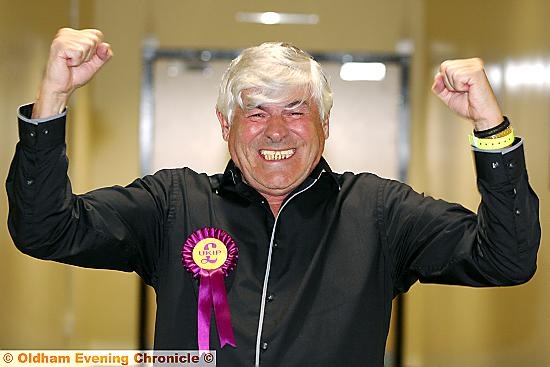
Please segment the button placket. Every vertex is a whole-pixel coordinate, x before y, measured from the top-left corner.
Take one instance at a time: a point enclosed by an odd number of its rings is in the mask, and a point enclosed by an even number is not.
[[[295,193],[285,202],[283,204],[274,219],[273,225],[271,228],[271,236],[270,241],[267,261],[263,287],[262,288],[262,297],[260,307],[260,315],[258,324],[258,328],[256,336],[256,342],[255,365],[256,367],[260,366],[260,351],[266,351],[268,346],[268,341],[261,341],[265,314],[265,307],[269,282],[271,263],[276,241],[276,233],[278,220],[282,211],[283,211],[286,205],[294,199],[298,195],[312,187],[318,180],[318,177],[306,187],[303,189]]]

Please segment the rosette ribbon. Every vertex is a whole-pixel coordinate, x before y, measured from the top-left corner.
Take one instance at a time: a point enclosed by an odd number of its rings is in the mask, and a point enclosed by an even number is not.
[[[191,272],[195,278],[199,280],[198,315],[198,344],[199,350],[209,350],[210,325],[212,307],[214,312],[220,344],[222,348],[227,344],[236,347],[230,316],[230,312],[225,287],[224,279],[236,266],[238,255],[238,248],[232,237],[223,230],[215,228],[202,228],[189,236],[182,248],[182,262],[187,271]]]

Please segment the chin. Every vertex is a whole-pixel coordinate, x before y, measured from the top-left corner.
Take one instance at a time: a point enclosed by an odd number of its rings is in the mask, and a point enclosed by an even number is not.
[[[263,186],[269,189],[269,190],[273,192],[277,192],[279,195],[284,194],[288,194],[300,184],[301,183],[296,180],[287,180],[283,182],[279,181],[272,182],[274,181],[267,182],[265,186]]]

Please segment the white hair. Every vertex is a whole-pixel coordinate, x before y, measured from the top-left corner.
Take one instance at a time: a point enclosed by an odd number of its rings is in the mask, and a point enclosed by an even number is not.
[[[220,85],[216,108],[224,117],[231,124],[237,105],[241,108],[252,108],[264,104],[274,104],[288,102],[289,91],[296,88],[303,89],[302,103],[312,97],[317,106],[322,121],[329,115],[333,102],[331,89],[327,78],[320,65],[306,52],[287,43],[275,42],[269,42],[243,50],[239,56],[232,61],[224,74]],[[247,98],[244,102],[242,93],[247,90]]]

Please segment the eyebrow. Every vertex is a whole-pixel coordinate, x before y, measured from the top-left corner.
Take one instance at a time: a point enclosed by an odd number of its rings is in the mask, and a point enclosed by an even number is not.
[[[309,105],[307,101],[303,100],[296,100],[287,104],[282,108],[287,109],[292,109],[298,106],[300,106],[302,105],[307,107]],[[266,105],[258,105],[246,109],[249,109],[247,110],[259,109],[265,111]]]
[[[308,106],[308,102],[304,100],[296,100],[288,104],[283,108],[287,109],[291,109],[297,106],[301,105]]]

